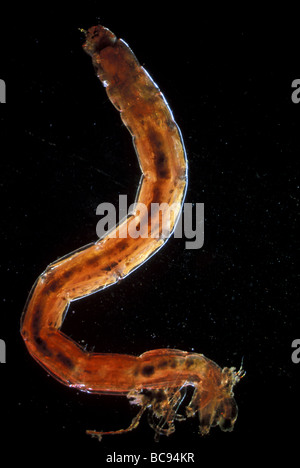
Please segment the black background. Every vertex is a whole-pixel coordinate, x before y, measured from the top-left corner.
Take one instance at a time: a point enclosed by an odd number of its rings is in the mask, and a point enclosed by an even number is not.
[[[1,453],[8,452],[13,462],[31,458],[34,466],[41,463],[41,453],[49,460],[76,462],[82,457],[89,463],[104,464],[107,455],[114,452],[149,456],[150,452],[193,452],[198,464],[210,457],[211,461],[237,465],[246,460],[270,460],[280,455],[293,458],[296,448],[300,365],[291,362],[292,341],[300,337],[295,258],[296,240],[296,220],[299,204],[297,189],[300,107],[291,100],[291,82],[300,77],[298,54],[299,33],[291,15],[262,16],[260,11],[221,11],[216,7],[214,13],[198,12],[188,2],[175,9],[173,3],[164,11],[159,4],[116,4],[104,7],[100,2],[90,1],[78,6],[66,2],[67,11],[53,4],[26,5],[2,16],[0,78],[6,80],[7,104],[1,106],[1,239],[2,301],[0,337],[6,341],[7,363],[0,366],[1,392]],[[113,430],[127,426],[136,411],[125,398],[84,394],[63,386],[50,377],[28,354],[19,334],[19,319],[32,284],[50,262],[96,239],[96,207],[103,201],[117,204],[119,194],[127,194],[129,203],[133,202],[140,174],[130,137],[94,73],[90,58],[82,51],[83,36],[77,28],[88,28],[99,21],[127,42],[163,92],[182,131],[189,161],[189,185],[186,202],[205,203],[205,244],[201,250],[185,250],[185,239],[171,239],[162,250],[122,283],[72,305],[62,330],[90,349],[138,355],[150,349],[168,347],[202,353],[222,366],[239,366],[243,357],[247,375],[235,389],[239,416],[233,433],[223,433],[215,427],[207,437],[200,438],[196,418],[177,424],[176,433],[155,443],[145,417],[135,432],[120,436],[105,437],[101,443],[85,434],[86,429]]]

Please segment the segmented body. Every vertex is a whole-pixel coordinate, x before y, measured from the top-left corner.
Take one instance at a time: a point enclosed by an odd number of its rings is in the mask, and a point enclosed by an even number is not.
[[[241,378],[241,373],[227,368],[223,369],[202,355],[167,349],[150,351],[138,356],[104,353],[89,353],[60,330],[70,302],[101,290],[116,283],[127,276],[147,260],[162,247],[175,227],[183,204],[187,183],[187,160],[180,131],[162,94],[125,42],[116,38],[112,32],[102,26],[96,26],[87,31],[84,49],[91,57],[98,76],[104,85],[109,99],[119,111],[122,120],[132,135],[142,173],[136,210],[109,235],[66,256],[50,265],[38,278],[30,294],[22,317],[21,332],[29,352],[45,369],[63,384],[88,392],[121,394],[126,395],[142,409],[127,430],[134,429],[146,407],[152,409],[154,416],[163,420],[158,423],[150,423],[158,434],[173,432],[177,410],[181,400],[182,389],[191,384],[195,389],[194,395],[187,409],[187,417],[199,412],[201,433],[207,432],[212,424],[219,424],[222,429],[232,428],[236,417],[236,405],[232,395],[232,386]],[[171,215],[166,226],[162,213],[151,209],[154,204],[172,208]],[[134,237],[127,236],[131,223],[140,225],[140,236]],[[139,203],[147,207],[147,215],[137,209]],[[103,433],[89,431],[100,438]],[[125,432],[121,430],[113,433]]]

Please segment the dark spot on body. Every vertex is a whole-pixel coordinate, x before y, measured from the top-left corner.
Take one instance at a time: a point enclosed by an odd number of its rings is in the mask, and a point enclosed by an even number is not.
[[[174,358],[169,358],[171,359],[161,361],[157,366],[158,368],[163,369],[167,367],[176,368],[177,366],[177,360]]]
[[[128,244],[127,240],[124,239],[124,240],[119,243],[118,246],[119,250],[122,251],[128,248]]]
[[[167,179],[170,178],[170,174],[169,170],[163,170],[161,169],[157,171],[159,177],[163,179]]]
[[[159,369],[163,369],[167,367],[169,363],[167,360],[166,360],[159,362],[157,365],[157,366]]]
[[[108,271],[110,271],[118,265],[118,263],[116,262],[112,262],[112,263],[108,265],[101,270],[106,271],[110,272]]]
[[[34,339],[37,349],[43,354],[48,357],[52,356],[52,352],[48,349],[47,343],[39,336],[35,336]]]
[[[141,371],[144,376],[149,377],[154,374],[155,369],[153,365],[145,365],[142,369],[142,371]]]
[[[188,370],[191,366],[193,366],[195,362],[194,358],[188,357],[185,362],[185,365]]]
[[[38,335],[40,330],[41,313],[40,309],[36,309],[36,310],[34,313],[31,324],[32,332],[33,335]]]
[[[167,159],[165,156],[165,155],[161,150],[156,156],[156,164],[160,166],[164,165]]]
[[[86,264],[88,265],[92,265],[96,266],[97,265],[99,261],[99,257],[98,256],[94,256],[92,257],[91,257],[86,260]]]
[[[48,290],[50,290],[50,291],[55,293],[56,292],[61,288],[61,280],[59,279],[55,279],[51,281],[48,286]]]
[[[170,172],[168,164],[168,159],[164,153],[164,152],[160,150],[156,153],[155,157],[155,161],[156,169],[158,177],[163,178],[163,179],[170,178]]]
[[[72,268],[72,269],[67,270],[63,273],[63,277],[64,279],[68,279],[74,275],[76,271],[76,268]]]
[[[149,130],[149,139],[153,148],[154,152],[154,162],[156,169],[157,174],[159,178],[170,178],[170,171],[168,163],[168,159],[166,155],[163,150],[163,145],[164,147],[162,135],[153,128]]]
[[[74,364],[72,360],[64,354],[60,352],[56,355],[57,358],[64,366],[70,368],[68,369],[72,369],[74,368]]]
[[[41,327],[41,317],[42,313],[40,309],[38,308],[37,308],[34,313],[31,324],[31,329],[33,337],[33,342],[34,340],[37,349],[43,354],[47,356],[51,356],[52,352],[48,349],[47,343],[39,336]]]

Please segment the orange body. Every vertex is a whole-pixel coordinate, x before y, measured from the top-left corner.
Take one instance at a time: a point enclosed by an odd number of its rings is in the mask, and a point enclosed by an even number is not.
[[[87,392],[125,394],[144,410],[151,407],[155,418],[164,418],[164,423],[152,424],[157,433],[172,433],[182,390],[190,384],[195,388],[194,396],[187,408],[187,417],[199,411],[201,433],[207,432],[212,424],[219,424],[223,428],[231,428],[236,418],[236,407],[232,394],[232,388],[242,375],[231,369],[222,369],[202,355],[175,350],[164,349],[147,352],[138,357],[129,355],[89,353],[59,330],[71,301],[86,296],[116,283],[140,266],[164,244],[172,232],[179,217],[185,194],[187,182],[187,162],[181,135],[163,95],[123,40],[118,40],[112,32],[100,25],[87,31],[84,49],[91,57],[98,76],[106,88],[109,99],[120,112],[122,120],[132,135],[142,173],[142,179],[137,199],[137,209],[111,233],[98,241],[66,256],[47,267],[37,280],[28,299],[21,321],[21,333],[30,353],[47,371],[64,384]],[[140,235],[134,238],[129,235],[131,223],[140,226]],[[161,214],[171,206],[172,210],[167,222]],[[163,210],[150,210],[154,203],[164,206]],[[147,216],[138,207],[139,202],[147,208]],[[138,423],[139,415],[127,430],[133,429]],[[104,433],[91,432],[98,436]]]

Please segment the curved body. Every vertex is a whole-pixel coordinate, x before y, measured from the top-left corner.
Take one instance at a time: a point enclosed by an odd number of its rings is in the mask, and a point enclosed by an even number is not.
[[[91,57],[98,76],[105,87],[108,97],[120,113],[122,120],[132,135],[142,173],[142,177],[135,210],[107,236],[68,255],[48,266],[35,283],[28,299],[21,321],[21,333],[29,352],[51,375],[64,384],[87,392],[124,394],[141,407],[140,413],[127,430],[133,430],[145,408],[151,408],[156,418],[163,417],[164,423],[151,423],[158,434],[173,432],[178,407],[183,389],[190,384],[196,388],[187,410],[187,417],[199,411],[201,433],[207,432],[212,424],[219,424],[224,428],[223,420],[227,420],[231,429],[236,417],[236,407],[232,394],[232,388],[241,375],[232,369],[221,369],[214,363],[201,355],[166,349],[150,351],[138,356],[103,353],[89,353],[60,330],[70,302],[96,292],[114,284],[127,276],[141,265],[163,246],[175,227],[183,204],[187,182],[187,160],[181,135],[170,110],[160,90],[140,64],[125,42],[116,38],[112,32],[102,26],[96,26],[87,31],[84,49]],[[131,228],[139,228],[139,236],[130,236]],[[99,437],[104,433],[90,432]]]

